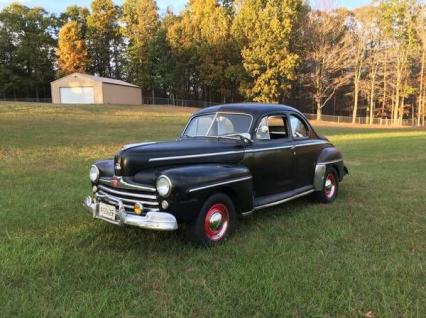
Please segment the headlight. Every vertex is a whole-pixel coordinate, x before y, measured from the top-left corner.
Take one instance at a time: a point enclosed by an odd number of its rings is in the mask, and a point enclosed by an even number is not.
[[[159,194],[163,197],[166,197],[170,195],[172,188],[172,184],[170,180],[167,176],[163,175],[162,175],[157,179],[156,186],[157,190]]]
[[[96,165],[92,165],[90,169],[89,177],[92,182],[95,183],[98,181],[99,177],[99,170]]]

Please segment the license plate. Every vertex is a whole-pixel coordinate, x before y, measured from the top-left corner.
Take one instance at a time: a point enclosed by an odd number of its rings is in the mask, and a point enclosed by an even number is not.
[[[99,216],[102,217],[112,220],[115,220],[116,209],[115,206],[110,205],[102,203],[100,203],[99,206]]]

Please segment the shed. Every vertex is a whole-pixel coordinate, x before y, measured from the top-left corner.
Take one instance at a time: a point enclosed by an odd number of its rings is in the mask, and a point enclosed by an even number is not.
[[[52,103],[63,104],[141,104],[142,100],[142,96],[140,87],[120,80],[79,73],[74,73],[51,82]]]

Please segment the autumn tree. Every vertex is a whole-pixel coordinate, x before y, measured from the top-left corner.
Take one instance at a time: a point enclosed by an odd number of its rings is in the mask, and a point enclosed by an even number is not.
[[[59,74],[61,76],[69,74],[75,72],[85,72],[89,61],[87,52],[84,41],[81,37],[81,31],[76,21],[69,21],[62,27],[59,33],[58,42],[58,47],[57,51]]]
[[[241,86],[242,91],[247,97],[260,102],[276,102],[281,101],[291,87],[291,83],[295,78],[295,69],[300,60],[298,55],[290,49],[295,29],[303,10],[303,2],[296,0],[274,0],[270,1],[254,0],[245,0],[238,3],[239,9],[235,16],[233,31],[241,46],[242,64],[248,76],[249,81],[244,81]]]

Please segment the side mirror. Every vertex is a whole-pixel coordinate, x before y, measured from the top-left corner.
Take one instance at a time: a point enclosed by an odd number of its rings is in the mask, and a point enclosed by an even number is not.
[[[239,134],[240,139],[243,143],[247,145],[251,145],[253,142],[251,138],[251,135],[248,133],[241,133],[243,134]]]

